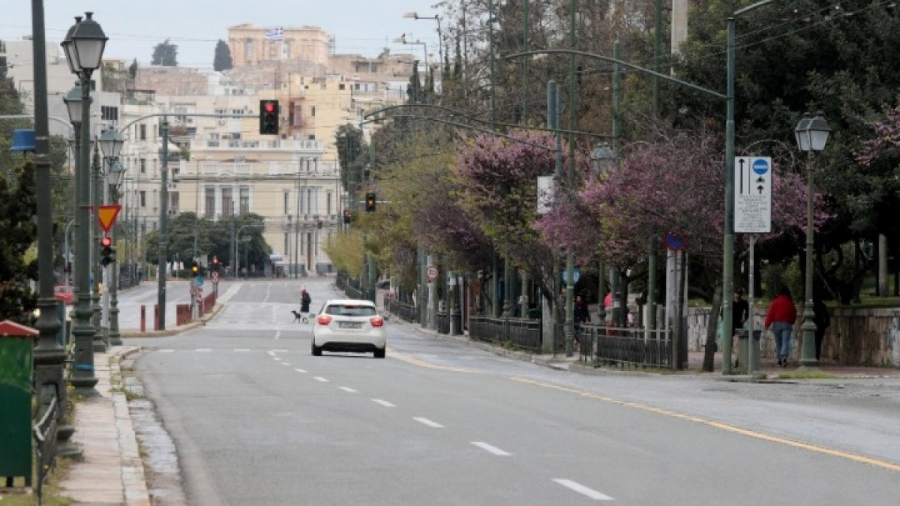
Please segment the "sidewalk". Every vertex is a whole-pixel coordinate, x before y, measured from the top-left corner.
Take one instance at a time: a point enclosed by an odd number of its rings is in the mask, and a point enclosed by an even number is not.
[[[151,504],[138,445],[128,409],[127,399],[119,384],[121,377],[119,366],[120,358],[140,349],[136,347],[122,346],[113,348],[111,352],[94,353],[95,373],[98,383],[88,396],[76,401],[73,425],[76,429],[71,440],[80,447],[82,454],[74,460],[66,479],[60,483],[60,493],[72,499],[74,504],[147,506]],[[85,395],[76,390],[72,396]]]

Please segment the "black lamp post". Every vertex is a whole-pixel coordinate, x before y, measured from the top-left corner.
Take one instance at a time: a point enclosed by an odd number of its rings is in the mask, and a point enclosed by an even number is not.
[[[107,130],[100,135],[99,142],[100,148],[104,156],[105,165],[107,169],[105,174],[111,202],[117,205],[119,197],[119,186],[124,178],[125,169],[119,162],[118,158],[124,144],[124,138],[117,130]],[[119,333],[117,300],[118,268],[117,262],[113,262],[109,268],[108,280],[109,300],[108,324],[110,345],[117,346],[123,344]],[[116,240],[115,225],[109,233],[114,245]]]
[[[53,238],[49,131],[44,18],[43,1],[32,0],[32,10],[34,77],[35,166],[38,248],[38,297],[37,304],[40,314],[35,325],[40,336],[34,351],[35,383],[38,387],[43,410],[52,408],[45,404],[50,400],[44,395],[46,389],[53,389],[59,407],[57,411],[59,420],[66,407],[66,386],[62,368],[67,354],[55,337],[61,326],[56,310],[58,303],[54,297]]]
[[[79,77],[81,96],[79,101],[66,100],[72,122],[79,124],[80,146],[76,168],[77,207],[76,216],[77,239],[76,244],[76,285],[78,293],[72,332],[75,338],[75,353],[71,383],[76,387],[94,388],[98,380],[94,373],[93,339],[95,330],[90,321],[91,316],[89,279],[90,255],[89,175],[90,165],[90,82],[91,75],[100,65],[107,38],[99,24],[92,19],[92,13],[88,12],[85,19],[76,16],[76,23],[71,27],[62,43],[71,72]]]
[[[808,182],[806,248],[805,257],[805,303],[803,313],[801,358],[800,362],[801,368],[818,368],[818,362],[815,352],[815,337],[816,325],[814,321],[813,300],[813,257],[814,235],[814,190],[812,164],[812,155],[814,151],[823,151],[831,129],[820,111],[814,117],[807,112],[794,129],[796,139],[799,149],[807,153],[807,178]]]

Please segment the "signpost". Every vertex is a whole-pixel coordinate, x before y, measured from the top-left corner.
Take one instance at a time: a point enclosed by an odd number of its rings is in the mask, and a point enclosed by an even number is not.
[[[436,280],[438,276],[438,269],[437,267],[433,265],[429,265],[427,268],[427,277],[430,282],[432,282]]]
[[[742,156],[735,158],[734,178],[735,182],[734,197],[735,210],[734,225],[734,233],[771,233],[772,185],[772,167],[771,158],[765,157]]]
[[[734,232],[750,234],[749,261],[748,301],[750,308],[750,315],[748,319],[747,364],[740,365],[746,368],[748,374],[753,374],[759,370],[760,351],[759,342],[756,338],[753,313],[755,295],[754,291],[755,249],[756,234],[771,233],[772,185],[772,163],[770,157],[743,156],[735,158],[735,186],[734,193],[735,213]]]

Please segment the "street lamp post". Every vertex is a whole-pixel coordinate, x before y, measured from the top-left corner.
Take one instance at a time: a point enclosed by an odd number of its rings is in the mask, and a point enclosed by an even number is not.
[[[807,112],[794,129],[796,139],[799,149],[807,153],[807,219],[805,265],[805,303],[803,312],[802,341],[800,364],[801,368],[813,369],[818,367],[818,360],[815,353],[815,337],[816,325],[814,320],[813,297],[814,198],[814,189],[812,163],[812,156],[814,151],[823,151],[830,132],[830,128],[820,111],[814,117]]]
[[[732,302],[734,267],[734,201],[735,113],[735,53],[735,17],[771,3],[776,0],[762,0],[736,11],[727,19],[726,34],[726,61],[726,136],[725,159],[725,212],[723,242],[723,328],[728,329],[732,328]],[[731,339],[723,339],[723,356],[731,357]],[[724,360],[723,365],[723,374],[732,374],[732,365],[730,360]],[[754,340],[750,338],[750,344],[753,345]]]
[[[406,34],[404,33],[398,38],[394,39],[394,42],[400,43],[406,45],[423,45],[424,61],[426,70],[426,74],[429,67],[428,60],[427,43],[418,40],[414,41],[408,41],[406,38]]]
[[[428,19],[435,20],[437,24],[437,31],[439,42],[439,68],[444,65],[443,50],[443,42],[441,29],[440,18],[438,15],[430,16],[420,16],[414,11],[405,13],[403,17],[418,20],[424,19]]]
[[[117,130],[107,130],[100,135],[99,142],[100,148],[103,153],[107,168],[106,175],[107,188],[111,196],[110,200],[117,205],[119,198],[119,186],[124,178],[125,168],[119,163],[118,159],[125,140]],[[119,331],[118,318],[119,311],[117,305],[118,265],[115,261],[109,268],[110,269],[108,278],[109,308],[108,314],[109,344],[116,346],[123,345]],[[114,245],[116,239],[115,228],[114,225],[110,233]]]
[[[32,0],[32,11],[34,70],[35,132],[35,165],[38,248],[38,297],[37,304],[40,314],[35,325],[39,333],[38,343],[34,350],[35,384],[43,390],[47,386],[52,386],[60,406],[58,419],[62,420],[61,414],[66,411],[66,388],[63,366],[66,356],[65,349],[56,341],[56,334],[62,325],[57,316],[56,308],[58,303],[53,294],[54,277],[53,266],[53,236],[49,137],[44,13],[42,0]]]
[[[86,18],[76,17],[76,23],[71,27],[62,43],[71,72],[79,77],[81,96],[79,101],[66,100],[71,121],[80,123],[80,146],[76,172],[77,200],[76,225],[78,236],[76,243],[76,265],[78,295],[72,332],[75,338],[75,354],[71,384],[76,387],[93,388],[98,380],[94,374],[93,337],[95,332],[90,322],[91,314],[89,284],[89,232],[90,218],[89,214],[90,118],[90,76],[100,65],[107,38],[99,24],[92,19],[92,12],[86,12]]]

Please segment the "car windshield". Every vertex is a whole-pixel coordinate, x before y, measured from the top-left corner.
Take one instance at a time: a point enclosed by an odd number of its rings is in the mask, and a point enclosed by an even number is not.
[[[371,306],[344,304],[335,304],[327,306],[325,313],[328,314],[338,316],[373,316],[377,314],[375,308]]]

